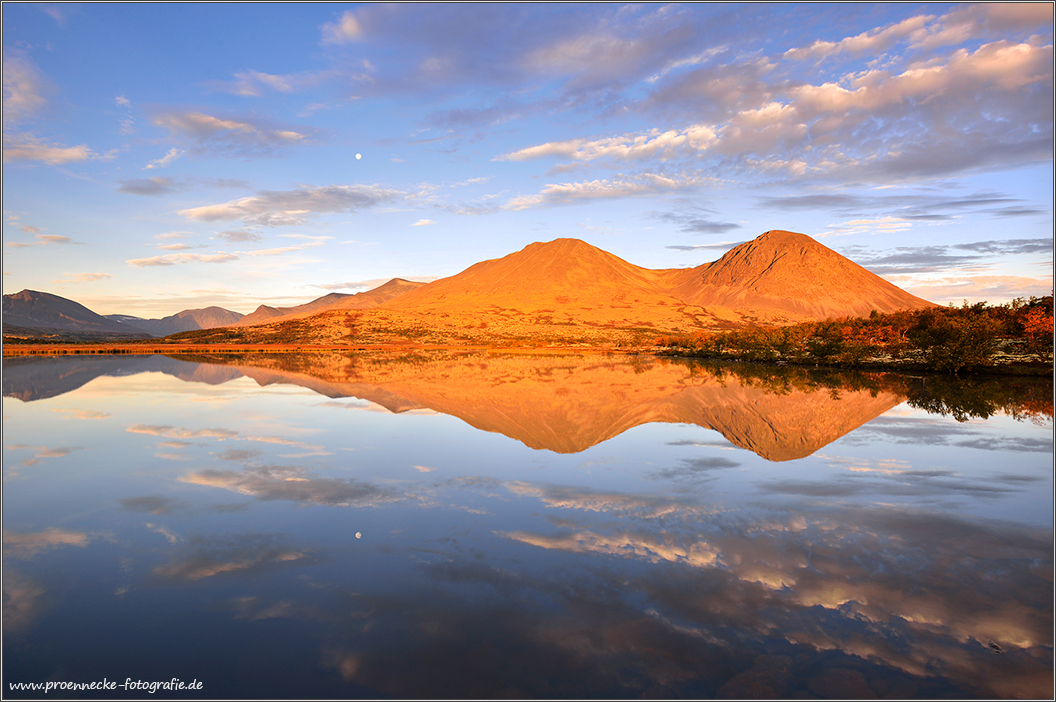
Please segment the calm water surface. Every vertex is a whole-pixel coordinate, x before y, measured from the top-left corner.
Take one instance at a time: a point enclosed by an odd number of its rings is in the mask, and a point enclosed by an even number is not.
[[[153,696],[214,697],[1051,697],[1053,680],[1053,438],[1051,381],[1003,380],[991,382],[707,366],[651,359],[464,355],[439,357],[257,356],[188,360],[163,357],[40,358],[5,360],[3,372],[3,678],[5,697],[40,696],[8,689],[15,682],[197,679],[202,690]],[[119,688],[105,697],[144,697]]]

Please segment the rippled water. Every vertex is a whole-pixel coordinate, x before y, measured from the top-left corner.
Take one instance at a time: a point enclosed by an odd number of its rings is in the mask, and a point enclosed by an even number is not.
[[[707,366],[645,358],[458,355],[426,357],[253,355],[189,361],[163,357],[39,358],[4,360],[3,604],[5,696],[16,682],[197,679],[202,690],[153,696],[248,697],[1050,697],[1053,683],[1053,439],[1051,382],[1007,379],[961,383],[946,379]],[[119,689],[104,696],[145,696]]]

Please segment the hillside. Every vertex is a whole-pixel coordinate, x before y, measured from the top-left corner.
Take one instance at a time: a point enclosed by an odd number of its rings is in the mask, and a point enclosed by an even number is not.
[[[232,326],[244,327],[267,323],[272,323],[305,317],[329,310],[346,309],[369,309],[421,287],[425,284],[396,278],[376,288],[356,294],[332,293],[302,305],[292,307],[278,308],[261,305],[252,313],[244,317]]]
[[[202,329],[210,329],[234,324],[243,318],[242,314],[214,306],[204,308],[184,310],[173,315],[158,319],[147,319],[126,315],[104,315],[109,319],[119,321],[148,333],[154,337],[161,337],[180,332]]]
[[[677,328],[703,328],[756,321],[783,323],[814,319],[927,307],[932,304],[900,289],[805,235],[773,230],[734,249],[715,262],[689,269],[652,270],[641,268],[579,240],[565,239],[533,244],[504,258],[481,262],[452,277],[436,281],[379,308],[432,319],[481,320],[500,318],[508,324],[572,324],[616,327]]]
[[[97,314],[79,303],[50,293],[26,290],[17,293],[3,296],[3,327],[19,327],[31,330],[46,330],[54,332],[77,332],[133,338],[146,338],[148,334],[136,327]]]
[[[908,293],[803,234],[774,230],[732,249],[717,261],[673,275],[673,294],[688,304],[737,310],[755,316],[773,316],[791,319],[819,319],[848,316],[866,316],[873,310],[883,312],[930,307],[931,303]]]

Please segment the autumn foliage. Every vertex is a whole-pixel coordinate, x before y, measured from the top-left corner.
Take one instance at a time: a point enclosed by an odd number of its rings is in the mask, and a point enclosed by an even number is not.
[[[1053,297],[1018,299],[1004,305],[988,306],[985,302],[957,307],[936,307],[883,314],[873,311],[869,317],[850,317],[778,327],[760,326],[720,332],[703,332],[688,336],[668,336],[657,338],[657,344],[669,353],[688,356],[858,367],[864,364],[910,365],[950,373],[990,366],[998,353],[1051,357],[1053,346]]]

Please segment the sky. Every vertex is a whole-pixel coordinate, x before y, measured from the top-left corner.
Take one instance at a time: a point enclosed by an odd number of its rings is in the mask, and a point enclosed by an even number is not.
[[[96,312],[156,318],[213,304],[246,314],[260,305],[296,305],[332,292],[359,293],[395,277],[428,281],[560,236],[581,239],[639,266],[656,269],[698,266],[773,228],[805,233],[912,293],[941,304],[1049,295],[1053,286],[1053,4],[426,4],[3,4],[3,291],[40,290],[76,300]]]

